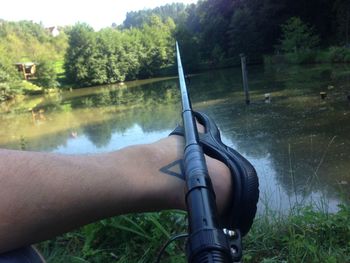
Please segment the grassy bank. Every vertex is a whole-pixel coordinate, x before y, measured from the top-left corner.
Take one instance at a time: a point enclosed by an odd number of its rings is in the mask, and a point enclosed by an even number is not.
[[[350,206],[343,204],[339,206],[339,211],[333,214],[315,210],[311,207],[300,208],[292,212],[288,216],[269,215],[261,216],[256,219],[254,226],[249,234],[244,240],[245,246],[245,262],[350,262],[350,227],[348,223],[350,219]]]
[[[44,89],[32,83],[25,80],[17,80],[5,83],[0,83],[0,103],[4,101],[12,99],[16,97],[28,95],[33,95],[42,94],[44,93]]]
[[[280,54],[276,55],[270,55],[264,56],[264,64],[278,64],[282,63],[291,64],[305,64],[328,63],[350,63],[350,48],[342,47],[331,47],[324,50],[310,50],[291,53]]]
[[[251,231],[244,239],[244,262],[350,262],[350,205],[341,204],[337,213],[330,213],[316,210],[311,207],[307,207],[295,209],[288,215],[267,212],[257,217]],[[81,229],[42,243],[39,246],[49,263],[68,262],[154,262],[157,253],[161,246],[171,235],[185,231],[185,213],[168,212],[124,216],[103,220],[97,223],[86,226]],[[184,242],[180,241],[171,244],[162,262],[186,262],[183,248]]]

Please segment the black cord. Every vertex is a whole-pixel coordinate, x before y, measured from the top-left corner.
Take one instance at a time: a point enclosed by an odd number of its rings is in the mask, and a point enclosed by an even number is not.
[[[176,240],[183,238],[187,238],[189,235],[186,233],[181,233],[183,234],[178,234],[173,236],[164,244],[162,248],[159,252],[157,258],[156,263],[160,263],[161,256],[162,256],[165,250],[170,243]]]

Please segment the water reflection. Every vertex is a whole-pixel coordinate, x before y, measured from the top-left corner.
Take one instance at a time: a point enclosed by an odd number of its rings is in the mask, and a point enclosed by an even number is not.
[[[263,197],[274,202],[267,202],[272,206],[291,207],[295,202],[302,203],[309,201],[315,202],[321,205],[330,205],[331,209],[335,209],[336,199],[341,194],[349,197],[350,167],[350,124],[349,120],[350,108],[345,96],[349,90],[350,85],[348,79],[333,77],[340,74],[338,70],[346,70],[349,74],[349,68],[342,69],[333,68],[330,73],[325,74],[325,69],[321,67],[303,68],[297,67],[286,71],[282,69],[257,72],[253,77],[253,104],[248,107],[243,104],[241,96],[238,100],[236,95],[217,105],[210,106],[208,110],[215,117],[230,144],[238,149],[253,162],[257,169],[262,182]],[[264,92],[269,92],[273,95],[271,104],[266,105],[263,100]],[[326,101],[320,99],[318,92],[325,89],[329,95]],[[332,84],[333,88],[327,89]],[[264,180],[269,183],[264,185]],[[254,78],[260,76],[258,80]]]
[[[192,76],[190,80],[190,92],[194,108],[205,111],[215,119],[222,132],[224,141],[238,150],[254,164],[260,177],[261,193],[260,210],[267,204],[271,209],[283,210],[292,206],[296,203],[315,202],[321,205],[329,204],[333,210],[341,192],[348,196],[350,192],[350,121],[350,106],[346,96],[350,90],[350,68],[343,66],[322,66],[306,67],[256,67],[248,69],[252,103],[249,107],[244,104],[241,82],[240,69],[223,70]],[[2,104],[0,118],[0,146],[15,149],[25,148],[29,150],[50,151],[66,154],[86,154],[112,151],[133,144],[152,142],[167,135],[180,119],[180,96],[177,86],[177,79],[154,79],[153,80],[77,90],[44,97],[38,97],[15,104]],[[319,94],[322,90],[327,92],[327,100],[321,100]],[[271,97],[270,103],[265,103],[265,93],[269,93]]]
[[[130,145],[139,144],[150,143],[167,136],[170,132],[170,130],[159,131],[151,132],[145,132],[140,125],[136,124],[134,126],[127,129],[123,133],[115,132],[110,136],[109,143],[98,147],[87,135],[83,134],[73,139],[73,138],[68,139],[64,145],[61,145],[52,151],[55,152],[65,154],[76,154],[97,153],[110,152]]]
[[[158,132],[163,135],[164,131],[169,131],[175,126],[179,119],[179,93],[176,87],[177,83],[173,78],[128,88],[126,86],[118,87],[113,86],[91,89],[89,94],[85,89],[60,94],[54,99],[50,97],[42,100],[28,111],[27,107],[28,102],[24,102],[25,106],[0,115],[2,126],[8,128],[0,130],[0,146],[17,149],[21,138],[26,138],[28,150],[34,150],[49,151],[54,150],[61,145],[66,145],[68,141],[80,139],[83,135],[87,144],[92,143],[94,149],[103,148],[118,149],[126,144],[110,145],[114,134],[124,134],[128,131],[135,129],[135,125],[141,129],[140,135],[146,138],[148,133]],[[40,117],[33,118],[33,112],[40,112]],[[88,154],[98,151],[91,148]],[[135,135],[135,131],[129,135]],[[81,92],[81,96],[77,95]]]

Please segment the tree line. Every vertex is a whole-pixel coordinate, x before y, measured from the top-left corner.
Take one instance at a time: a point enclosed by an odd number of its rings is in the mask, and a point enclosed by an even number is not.
[[[291,51],[285,49],[286,45],[285,40],[290,40],[288,44],[297,46],[296,51],[303,51],[298,47],[302,41],[305,49],[312,48],[326,49],[332,46],[345,46],[349,47],[350,41],[349,35],[350,31],[350,1],[346,0],[224,0],[203,0],[181,9],[177,5],[173,8],[181,11],[177,21],[175,36],[182,44],[185,63],[196,69],[200,64],[207,63],[211,66],[220,65],[225,66],[237,62],[240,53],[245,53],[253,59],[262,61],[263,55]],[[127,18],[127,26],[138,26],[138,18],[147,11],[138,11],[130,14]],[[154,9],[158,13],[167,9]],[[130,15],[134,16],[132,24],[130,21]],[[338,53],[345,51],[340,49]]]
[[[174,41],[173,36],[175,28],[175,22],[170,18],[163,20],[158,16],[154,15],[150,15],[148,21],[136,28],[125,29],[113,28],[106,28],[96,32],[88,24],[76,24],[69,32],[68,47],[65,58],[65,70],[68,81],[74,83],[80,86],[87,86],[118,82],[126,80],[131,80],[139,78],[146,78],[155,76],[159,70],[174,63]]]
[[[276,53],[299,53],[302,51],[328,47],[332,45],[339,46],[349,44],[350,18],[350,2],[345,0],[263,0],[202,0],[196,4],[186,5],[178,3],[170,4],[152,9],[128,12],[122,25],[103,30],[99,32],[94,32],[85,25],[79,25],[71,32],[66,62],[66,71],[72,81],[84,85],[92,85],[155,76],[167,69],[174,74],[174,43],[176,38],[180,43],[184,62],[190,72],[206,68],[231,66],[239,63],[239,54],[244,53],[257,62],[262,62],[263,55]],[[85,55],[76,56],[76,51],[82,43],[77,44],[75,38],[84,39],[90,44],[91,50],[85,50]],[[95,40],[87,40],[82,30],[89,31]],[[306,58],[311,59],[308,53]],[[348,59],[350,63],[350,51]],[[80,38],[79,34],[84,35]]]
[[[15,22],[0,21],[0,89],[2,95],[8,90],[18,90],[18,82],[12,81],[17,77],[12,63],[24,60],[38,62],[38,76],[36,83],[41,86],[51,87],[57,86],[56,75],[60,71],[65,82],[73,86],[89,86],[157,76],[164,74],[175,73],[174,68],[175,59],[174,50],[175,38],[180,42],[184,64],[189,72],[207,68],[231,66],[237,64],[239,53],[246,53],[252,61],[261,62],[263,55],[270,54],[289,53],[294,57],[304,50],[326,49],[332,46],[339,47],[331,49],[333,56],[330,60],[338,62],[350,62],[350,52],[344,48],[349,46],[350,18],[350,1],[343,0],[201,0],[196,4],[187,5],[181,4],[170,4],[153,9],[129,12],[121,26],[113,25],[96,32],[88,24],[80,23],[62,29],[59,37],[52,37],[42,25],[27,21]],[[59,69],[55,66],[59,60],[65,66]]]

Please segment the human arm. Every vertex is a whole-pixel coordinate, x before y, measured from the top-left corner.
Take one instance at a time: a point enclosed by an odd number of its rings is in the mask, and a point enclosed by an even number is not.
[[[135,212],[156,211],[167,209],[185,209],[184,194],[185,182],[177,177],[165,174],[159,169],[182,158],[183,140],[180,136],[171,136],[155,143],[128,147],[115,152],[93,155],[81,155],[77,156],[46,153],[0,150],[0,251],[5,251],[44,240],[88,223],[107,217]],[[213,181],[215,190],[219,193],[217,201],[220,211],[226,202],[229,186],[229,172],[226,166],[212,158],[207,158],[208,167],[210,175],[221,175]]]

